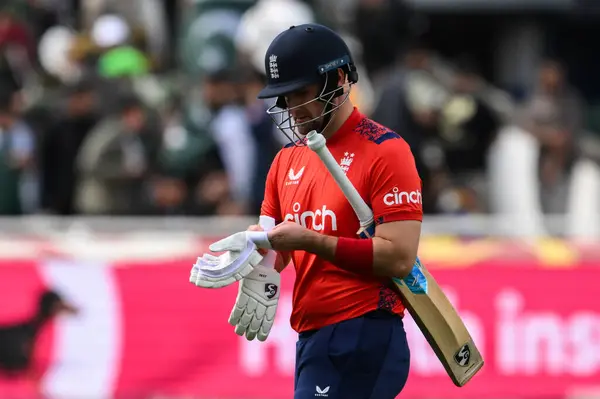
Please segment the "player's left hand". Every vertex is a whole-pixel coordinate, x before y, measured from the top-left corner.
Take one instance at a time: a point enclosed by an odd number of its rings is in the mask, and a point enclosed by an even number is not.
[[[277,251],[291,251],[303,249],[306,243],[313,238],[317,233],[293,222],[286,221],[274,227],[268,234],[268,238],[272,248]]]

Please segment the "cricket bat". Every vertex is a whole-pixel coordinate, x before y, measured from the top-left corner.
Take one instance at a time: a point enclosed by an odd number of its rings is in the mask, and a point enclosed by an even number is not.
[[[403,302],[445,369],[454,384],[459,387],[463,386],[484,366],[484,361],[478,349],[464,323],[451,303],[433,277],[417,257],[410,275],[402,279],[394,278],[393,281],[403,298]],[[312,130],[307,136],[307,144],[320,158],[346,197],[360,221],[360,228],[357,234],[362,237],[372,237],[374,233],[374,219],[372,211],[362,198],[343,171],[326,146],[326,140],[322,134]]]

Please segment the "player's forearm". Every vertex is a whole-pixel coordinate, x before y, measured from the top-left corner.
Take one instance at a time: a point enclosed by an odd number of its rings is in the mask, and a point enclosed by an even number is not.
[[[416,251],[408,247],[399,247],[397,244],[380,237],[374,237],[373,242],[374,262],[373,260],[374,273],[379,276],[403,278],[409,275],[416,259]]]
[[[377,276],[386,277],[393,277],[404,278],[409,274],[416,258],[416,251],[409,248],[400,248],[394,243],[383,238],[377,237],[372,237],[372,273]],[[338,248],[338,237],[323,235],[312,231],[306,236],[306,240],[300,249],[316,255],[340,267],[345,268],[350,265],[345,265],[339,264],[339,256],[336,256]],[[369,265],[364,265],[367,271]]]
[[[297,248],[313,254],[332,263],[335,259],[335,255],[337,246],[338,238],[333,236],[325,235],[308,230],[305,242],[301,243],[302,248]]]

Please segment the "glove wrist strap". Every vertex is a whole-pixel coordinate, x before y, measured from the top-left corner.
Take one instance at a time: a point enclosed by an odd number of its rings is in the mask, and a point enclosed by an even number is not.
[[[251,231],[249,232],[248,233],[248,237],[251,241],[255,243],[257,247],[267,249],[272,249],[272,247],[269,241],[268,237],[268,233],[264,231]]]

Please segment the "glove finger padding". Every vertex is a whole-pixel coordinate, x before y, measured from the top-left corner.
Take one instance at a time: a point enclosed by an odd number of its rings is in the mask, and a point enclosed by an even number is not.
[[[274,318],[273,320],[270,320],[264,319],[261,327],[257,334],[257,339],[262,342],[266,341],[266,339],[267,339],[274,322]]]
[[[197,286],[205,288],[221,288],[240,280],[250,274],[264,257],[257,251],[256,245],[251,242],[247,242],[247,245],[242,252],[237,252],[229,251],[217,257],[209,254],[205,254],[197,260],[196,264],[192,268],[190,275],[190,281]]]
[[[240,319],[244,313],[246,306],[247,302],[249,298],[247,295],[242,292],[240,292],[231,313],[228,321],[232,326],[236,326]]]
[[[265,305],[261,304],[257,304],[257,307],[255,313],[256,313],[256,317],[262,320],[264,317],[267,309]]]
[[[250,323],[248,327],[248,329],[253,331],[256,332],[259,330],[262,325],[263,319],[257,314],[255,314]]]
[[[256,338],[258,332],[261,328],[264,322],[264,317],[266,313],[266,309],[265,305],[261,304],[254,300],[255,299],[250,298],[248,302],[248,307],[245,314],[242,318],[243,321],[239,323],[246,326],[246,337],[248,340],[252,340]],[[245,321],[250,318],[250,323],[246,325]],[[255,309],[251,309],[255,307],[254,306],[253,302],[256,303]]]
[[[217,261],[219,258],[209,254],[203,254],[203,256],[197,259],[197,261],[193,266],[190,275],[190,282],[195,285],[198,278],[199,271],[201,263],[212,261],[214,257]]]
[[[251,322],[253,317],[254,317],[254,312],[250,310],[250,308],[254,302],[254,306],[256,306],[256,301],[251,298],[248,302],[248,306],[245,310],[245,311],[240,320],[237,324],[242,325],[246,327],[249,326],[250,322]]]
[[[247,328],[246,332],[246,336],[247,340],[251,341],[256,338],[259,328],[260,330],[261,324],[261,320],[256,317],[256,315],[255,314]]]
[[[258,265],[250,274],[239,283],[239,287],[238,296],[229,319],[230,324],[235,325],[235,332],[239,335],[245,335],[248,340],[252,340],[256,338],[262,341],[266,340],[273,325],[279,297],[280,277],[279,273],[273,269]]]
[[[197,286],[207,288],[218,288],[227,286],[235,282],[240,280],[250,274],[263,258],[258,251],[258,247],[270,249],[271,247],[267,233],[263,231],[244,231],[229,236],[210,245],[209,249],[214,252],[225,252],[218,257],[210,254],[205,254],[197,260],[190,274],[190,281]]]
[[[202,262],[208,266],[213,267],[218,267],[220,263],[221,259],[219,256],[216,256],[211,254],[205,253],[201,258]]]
[[[240,324],[239,324],[235,326],[235,333],[240,336],[244,336],[244,335],[246,331],[246,327]]]
[[[260,330],[257,335],[258,339],[261,341],[265,341],[267,338],[274,323],[276,312],[276,308],[270,308],[272,307],[266,309],[266,312],[263,318],[262,326]]]

